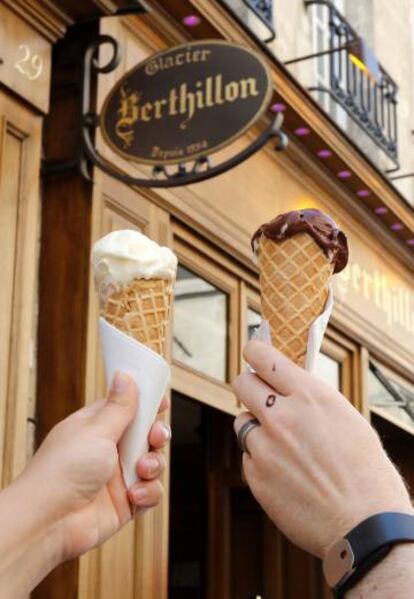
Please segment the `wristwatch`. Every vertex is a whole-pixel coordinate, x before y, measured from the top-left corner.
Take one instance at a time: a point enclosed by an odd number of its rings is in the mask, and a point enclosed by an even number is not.
[[[323,570],[326,581],[331,588],[336,599],[343,599],[346,592],[354,586],[369,570],[386,556],[395,544],[414,542],[414,516],[409,514],[392,512],[385,512],[370,517],[358,525],[330,548],[323,562]]]

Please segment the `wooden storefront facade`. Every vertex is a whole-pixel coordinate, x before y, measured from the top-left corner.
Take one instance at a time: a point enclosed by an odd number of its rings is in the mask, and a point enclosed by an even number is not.
[[[166,491],[163,504],[126,528],[99,549],[58,569],[32,594],[35,599],[167,599],[257,599],[319,599],[330,596],[323,583],[318,562],[290,545],[271,525],[247,492],[240,474],[240,459],[233,440],[232,417],[240,410],[229,383],[243,367],[242,348],[247,339],[252,315],[259,313],[258,277],[248,240],[257,226],[280,212],[312,205],[331,214],[349,237],[352,257],[348,269],[335,279],[335,308],[322,350],[337,385],[357,408],[374,421],[386,446],[409,482],[414,482],[412,456],[414,429],[369,403],[370,361],[410,391],[414,388],[414,252],[390,234],[375,216],[293,138],[287,150],[278,154],[270,144],[236,169],[198,185],[159,190],[129,187],[95,168],[90,183],[77,170],[84,49],[99,34],[111,34],[123,48],[122,62],[112,74],[95,77],[97,113],[113,84],[131,67],[157,51],[192,39],[180,20],[194,5],[205,19],[197,37],[221,37],[254,48],[254,41],[229,15],[218,1],[154,1],[151,15],[105,17],[123,4],[104,0],[77,2],[69,0],[4,0],[0,9],[0,228],[5,278],[0,293],[0,475],[4,487],[21,471],[32,450],[59,419],[105,392],[97,329],[98,302],[89,267],[90,244],[105,233],[119,228],[135,228],[176,251],[184,277],[195,277],[224,297],[217,319],[223,318],[221,365],[192,362],[171,336],[172,384],[174,439],[164,480]],[[267,58],[277,92],[325,142],[335,147],[338,157],[408,226],[414,228],[414,212],[276,62]],[[141,168],[116,156],[97,133],[95,146],[122,171],[139,176]],[[257,134],[253,130],[232,145],[233,151]],[[48,168],[55,160],[65,165],[59,170]],[[231,155],[228,148],[219,155]]]

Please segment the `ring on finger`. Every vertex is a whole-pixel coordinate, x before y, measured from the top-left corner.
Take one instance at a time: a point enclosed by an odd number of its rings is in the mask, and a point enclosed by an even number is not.
[[[241,451],[250,455],[250,453],[247,447],[246,442],[248,434],[256,427],[260,426],[260,422],[256,418],[252,418],[245,422],[241,427],[237,434],[237,438],[239,447]]]

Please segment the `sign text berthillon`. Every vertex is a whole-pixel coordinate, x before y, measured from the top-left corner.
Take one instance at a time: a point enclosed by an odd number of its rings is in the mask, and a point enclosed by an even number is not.
[[[205,40],[175,47],[155,55],[136,66],[121,78],[109,94],[102,109],[100,124],[105,140],[115,152],[132,161],[153,164],[171,164],[189,161],[212,153],[229,144],[250,128],[262,115],[269,104],[272,92],[271,78],[267,66],[255,52],[235,44],[219,40]]]

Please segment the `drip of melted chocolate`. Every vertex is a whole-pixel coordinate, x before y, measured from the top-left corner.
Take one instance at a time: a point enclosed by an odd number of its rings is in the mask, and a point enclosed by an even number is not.
[[[287,212],[278,216],[271,221],[260,226],[253,236],[251,240],[253,251],[256,251],[259,239],[262,234],[277,243],[298,233],[309,233],[334,265],[334,272],[337,273],[341,272],[347,264],[349,254],[347,240],[345,235],[337,226],[333,219],[316,209],[303,209],[305,210]]]

